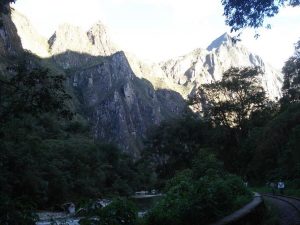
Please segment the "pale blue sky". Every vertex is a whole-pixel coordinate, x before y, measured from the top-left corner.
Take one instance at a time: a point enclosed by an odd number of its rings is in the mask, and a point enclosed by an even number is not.
[[[65,22],[80,26],[87,30],[94,23],[100,20],[108,27],[114,41],[123,49],[131,52],[144,59],[148,59],[152,61],[159,61],[184,54],[196,48],[206,48],[211,41],[231,29],[225,26],[225,18],[221,15],[223,14],[221,0],[130,0],[18,0],[13,6],[19,11],[29,18],[38,32],[47,38],[51,35],[59,25]],[[286,8],[281,10],[280,14],[269,20],[272,26],[272,30],[260,30],[261,37],[257,40],[253,38],[254,34],[253,30],[249,30],[245,31],[242,37],[244,43],[248,48],[261,56],[275,67],[280,69],[284,62],[293,52],[293,45],[300,37],[300,7],[295,8]]]

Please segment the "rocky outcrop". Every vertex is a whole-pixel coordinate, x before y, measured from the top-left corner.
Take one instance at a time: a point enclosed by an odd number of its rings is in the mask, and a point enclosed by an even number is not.
[[[105,26],[99,21],[97,23],[93,25],[87,33],[88,38],[91,44],[94,46],[96,55],[107,56],[114,54],[117,50],[118,48],[113,44]]]
[[[60,26],[50,38],[48,42],[49,44],[49,50],[51,55],[54,59],[56,63],[64,69],[77,68],[88,66],[98,63],[99,61],[96,60],[95,56],[109,56],[117,52],[117,48],[113,45],[109,39],[105,27],[101,23],[97,23],[87,32],[84,31],[79,27],[68,24],[64,24]],[[72,54],[74,53],[85,54],[85,57],[77,58],[78,54]]]

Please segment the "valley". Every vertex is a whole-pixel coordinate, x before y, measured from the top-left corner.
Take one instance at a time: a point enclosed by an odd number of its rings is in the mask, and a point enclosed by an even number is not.
[[[283,182],[284,191],[295,197],[299,195],[300,154],[299,58],[300,43],[295,44],[295,52],[286,62],[281,72],[276,69],[245,47],[235,36],[225,33],[216,38],[205,48],[200,48],[162,62],[152,63],[145,62],[130,52],[125,51],[113,42],[106,26],[100,20],[85,31],[78,26],[64,23],[49,38],[41,37],[26,17],[7,4],[14,1],[8,0],[0,4],[0,195],[0,224],[7,225],[68,224],[99,225],[188,225],[213,224],[248,205],[256,205],[239,218],[240,224],[272,225],[289,220],[274,218],[275,211],[262,201],[262,196],[254,192],[267,193],[274,191],[275,185]],[[153,195],[138,195],[132,200],[134,194],[153,193],[159,193],[149,206],[142,201]],[[63,216],[56,222],[44,214]],[[235,224],[235,220],[226,224]]]

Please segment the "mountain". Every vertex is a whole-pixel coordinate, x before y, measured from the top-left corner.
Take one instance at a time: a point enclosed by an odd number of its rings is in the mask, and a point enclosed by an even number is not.
[[[43,65],[65,74],[67,78],[67,87],[72,93],[77,111],[90,122],[92,135],[97,140],[115,144],[134,157],[138,157],[143,146],[143,141],[149,129],[165,120],[179,116],[188,109],[185,101],[196,89],[200,84],[213,82],[222,78],[223,72],[232,66],[260,66],[266,72],[261,78],[262,83],[272,100],[281,95],[280,90],[283,76],[269,65],[264,63],[260,57],[252,53],[234,40],[226,33],[215,40],[205,49],[197,49],[186,55],[157,64],[150,64],[143,62],[133,55],[123,51],[112,42],[105,26],[100,22],[96,23],[87,32],[76,26],[68,24],[61,25],[47,41],[36,33],[24,16],[16,14],[13,18],[24,48],[41,57]]]
[[[38,42],[34,49],[26,40],[42,40],[23,16],[18,15],[13,18],[23,45],[28,50],[37,55],[46,50],[49,54],[48,58],[43,58],[44,65],[48,66],[52,69],[63,72],[67,78],[67,86],[72,92],[77,110],[82,115],[90,122],[92,135],[97,140],[118,145],[126,152],[135,157],[139,157],[147,131],[147,130],[165,120],[181,115],[186,109],[186,103],[180,94],[172,90],[168,83],[163,71],[158,65],[149,65],[142,62],[133,55],[122,51],[112,42],[104,25],[99,22],[93,25],[87,32],[76,26],[68,24],[61,25],[49,39],[45,46],[45,42]]]
[[[185,109],[186,104],[180,94],[168,89],[155,89],[151,83],[147,80],[136,76],[132,70],[123,52],[118,52],[110,56],[98,58],[99,63],[84,67],[72,70],[68,73],[69,79],[69,85],[72,86],[80,103],[80,111],[91,122],[94,139],[117,144],[125,151],[137,158],[143,145],[142,141],[145,137],[147,130],[153,126],[159,124],[162,120],[171,118],[175,116],[179,116]],[[72,53],[74,57],[77,54],[78,58],[84,60],[86,56],[82,54]]]
[[[216,39],[205,49],[197,49],[186,55],[169,60],[160,64],[167,77],[172,79],[174,83],[177,83],[183,86],[187,89],[187,93],[192,94],[195,89],[201,84],[213,82],[221,79],[223,72],[232,67],[236,67],[257,66],[261,67],[264,73],[261,79],[262,86],[264,87],[270,99],[275,99],[281,97],[281,88],[283,79],[282,74],[275,69],[270,65],[264,62],[261,57],[252,53],[241,44],[225,33]]]
[[[50,55],[48,50],[48,46],[47,39],[39,35],[38,33],[31,24],[29,20],[24,16],[16,10],[12,10],[11,14],[12,20],[13,21],[18,21],[18,23],[14,23],[16,27],[18,34],[23,34],[18,36],[21,38],[22,47],[27,50],[29,50],[33,53],[43,58],[51,56]]]

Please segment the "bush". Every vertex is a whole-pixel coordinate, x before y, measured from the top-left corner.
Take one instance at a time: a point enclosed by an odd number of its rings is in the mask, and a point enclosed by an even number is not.
[[[201,154],[202,158],[199,158],[194,161],[192,169],[183,171],[179,173],[172,179],[168,183],[166,187],[166,195],[149,213],[146,218],[147,224],[152,225],[162,224],[167,225],[188,225],[205,224],[210,223],[226,215],[245,204],[251,199],[251,195],[244,185],[242,181],[239,177],[233,175],[227,174],[223,170],[219,163],[212,154],[204,153],[206,154]]]
[[[18,201],[13,202],[9,199],[6,197],[0,196],[0,224],[5,225],[34,225],[37,220],[37,216],[30,211],[32,207],[27,205],[25,205]]]
[[[135,225],[137,222],[137,211],[133,203],[132,203],[125,199],[117,199],[107,206],[103,208],[97,209],[93,211],[89,212],[89,216],[84,219],[83,218],[80,222],[81,225]]]

